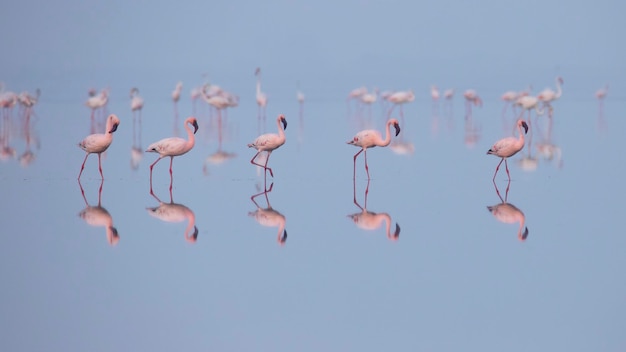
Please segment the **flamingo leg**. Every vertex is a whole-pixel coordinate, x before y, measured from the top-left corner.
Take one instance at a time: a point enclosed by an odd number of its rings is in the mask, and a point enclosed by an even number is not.
[[[368,168],[367,157],[367,152],[366,149],[364,155],[365,163],[365,167],[368,178],[368,182],[370,180],[369,167]]]
[[[361,149],[360,151],[355,154],[353,159],[354,163],[353,177],[353,181],[355,179],[356,171],[356,160],[359,154],[364,150],[366,149]]]
[[[506,159],[503,159],[505,163],[505,168],[507,173],[508,179],[509,177],[509,183],[511,179],[510,180],[510,175],[508,167],[508,163]]]
[[[265,171],[269,170],[271,177],[275,177],[273,175],[273,173],[272,169],[267,167],[267,164],[271,155],[271,152],[268,152],[268,153],[265,163],[264,167]]]
[[[98,193],[98,205],[100,208],[101,204],[101,201],[103,185],[104,180],[102,178]]]
[[[80,178],[84,169],[86,161],[89,155],[89,154],[88,152],[85,156],[84,160],[81,167],[78,177],[79,181],[80,179]]]
[[[492,181],[495,181],[495,178],[498,172],[500,166],[505,159],[503,157],[500,162],[497,166],[493,177]]]
[[[173,163],[173,156],[170,156],[170,170],[169,168],[170,176],[170,188],[169,186],[170,193],[170,195],[172,191],[173,179],[173,173],[172,169]]]
[[[150,165],[150,187],[152,191],[152,176],[153,168],[162,158],[163,157],[159,157],[155,162]]]
[[[104,179],[102,170],[101,161],[101,153],[98,153],[98,157],[99,171],[101,175],[102,180]]]

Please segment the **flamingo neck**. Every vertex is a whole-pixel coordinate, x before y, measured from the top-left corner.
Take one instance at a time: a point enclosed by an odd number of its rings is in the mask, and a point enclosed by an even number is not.
[[[389,238],[393,237],[391,235],[391,216],[386,213],[382,213],[384,214],[378,214],[383,217],[383,220],[385,223],[386,234],[388,238]]]
[[[557,78],[556,81],[557,91],[555,95],[555,98],[560,98],[560,97],[562,94],[562,89],[561,84],[559,78]]]
[[[195,225],[195,215],[193,212],[189,211],[188,218],[188,223],[184,233],[186,239],[190,239],[191,238],[190,235],[191,231],[194,229]]]
[[[388,123],[387,121],[385,132],[385,138],[378,146],[384,147],[389,145],[391,141],[391,134],[390,129],[391,125],[391,121],[389,121]]]
[[[193,132],[189,126],[190,124],[190,122],[186,122],[185,124],[185,128],[187,132],[188,136],[188,141],[187,143],[190,148],[194,146],[195,142],[195,136]]]
[[[522,129],[521,123],[519,126],[518,124],[518,130],[520,135],[518,141],[522,146],[525,144],[525,140],[524,131]]]
[[[281,140],[285,140],[285,135],[283,127],[279,118],[277,121],[278,130],[278,134]]]

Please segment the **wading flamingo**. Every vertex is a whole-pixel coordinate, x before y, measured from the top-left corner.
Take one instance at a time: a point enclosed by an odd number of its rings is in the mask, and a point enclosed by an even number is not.
[[[604,99],[606,96],[608,92],[609,86],[607,83],[603,88],[600,89],[595,92],[595,97],[600,100]]]
[[[109,147],[113,140],[113,134],[117,129],[120,122],[119,118],[116,115],[112,114],[107,118],[106,131],[104,134],[91,134],[84,138],[78,145],[82,149],[87,153],[82,164],[78,177],[79,180],[85,167],[86,160],[91,153],[98,153],[98,159],[99,171],[103,180],[103,175],[101,163],[101,154]]]
[[[482,107],[482,100],[476,91],[472,89],[467,89],[463,94],[464,97],[466,101],[465,106],[466,104],[466,113],[467,115],[471,115],[471,106],[473,105]]]
[[[386,126],[386,138],[383,140],[379,131],[373,130],[364,130],[359,132],[349,141],[346,143],[363,148],[355,154],[353,159],[354,165],[353,179],[355,179],[356,171],[356,160],[359,154],[365,151],[364,157],[365,161],[365,167],[369,181],[370,178],[367,161],[367,149],[372,148],[377,146],[381,147],[385,147],[389,145],[391,141],[390,127],[392,123],[396,131],[395,136],[399,134],[401,130],[397,119],[393,118],[387,121]]]
[[[170,158],[170,166],[169,170],[171,180],[172,178],[172,170],[173,158],[184,154],[190,151],[194,147],[195,141],[194,135],[198,129],[197,121],[195,117],[189,117],[185,120],[184,125],[188,135],[188,140],[182,139],[184,138],[174,137],[166,138],[149,145],[146,152],[154,152],[160,155],[156,161],[150,165],[150,186],[152,189],[152,173],[154,165],[159,162],[163,158],[169,156]],[[192,131],[188,125],[192,125],[195,129]],[[170,191],[172,187],[172,183],[170,183]]]
[[[517,122],[517,127],[519,134],[519,138],[512,137],[508,137],[500,140],[495,143],[487,152],[487,154],[495,155],[501,158],[501,162],[497,165],[492,181],[494,181],[500,166],[503,161],[505,162],[505,166],[507,174],[510,181],[510,175],[508,167],[507,158],[511,157],[521,150],[524,146],[525,142],[524,136],[528,130],[528,125],[524,120],[520,119]],[[522,133],[522,126],[524,130]]]
[[[264,134],[256,138],[254,142],[248,144],[248,147],[254,148],[258,151],[250,161],[253,164],[264,168],[264,173],[265,177],[268,170],[273,178],[273,172],[271,168],[267,167],[268,160],[272,152],[273,151],[281,146],[285,143],[286,139],[284,131],[287,127],[287,122],[283,114],[280,114],[277,119],[278,134]],[[259,154],[264,151],[268,152],[265,160],[265,164],[263,165],[256,163],[255,160]]]
[[[541,115],[544,113],[544,109],[539,107],[539,99],[536,97],[527,95],[529,96],[522,96],[518,98],[514,104],[514,106],[517,105],[521,106],[522,110],[518,118],[522,118],[525,111],[528,111],[528,123],[532,122],[531,121],[531,110],[534,109],[537,115]]]
[[[171,95],[174,103],[176,103],[179,101],[181,94],[181,93],[183,86],[182,82],[179,81],[176,85],[174,90],[173,90]]]
[[[543,102],[543,104],[549,108],[549,115],[551,118],[553,109],[550,103],[561,97],[562,91],[561,85],[563,84],[563,79],[560,77],[556,77],[555,81],[557,88],[556,92],[550,88],[546,88],[536,96],[538,100]]]
[[[141,114],[141,111],[144,105],[144,101],[142,97],[140,95],[139,97],[139,92],[138,88],[134,87],[135,88],[132,88],[130,92],[131,104],[131,110],[134,114],[137,109]]]

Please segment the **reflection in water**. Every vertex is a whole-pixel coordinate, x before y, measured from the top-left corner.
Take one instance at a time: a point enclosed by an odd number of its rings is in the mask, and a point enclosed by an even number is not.
[[[390,215],[386,213],[376,213],[367,210],[367,197],[368,197],[370,181],[368,179],[364,197],[364,206],[361,206],[356,199],[356,181],[353,180],[353,203],[362,211],[348,215],[359,228],[366,230],[375,230],[381,227],[382,223],[385,222],[385,226],[387,238],[394,241],[399,239],[400,229],[399,225],[396,223],[395,229],[393,233],[391,233],[391,227],[392,219]]]
[[[487,206],[487,208],[497,220],[503,223],[510,224],[519,222],[519,227],[517,235],[519,240],[523,241],[526,240],[529,232],[527,227],[525,227],[525,216],[523,212],[507,200],[511,181],[509,179],[507,186],[504,199],[501,197],[500,192],[495,182],[493,183],[497,194],[501,202],[492,206]]]
[[[209,174],[208,166],[209,164],[217,166],[231,159],[236,157],[236,154],[228,152],[222,150],[223,136],[225,128],[222,116],[217,116],[217,125],[218,143],[217,150],[206,158],[203,167],[203,172],[205,176]]]
[[[97,206],[90,206],[86,198],[84,190],[79,178],[78,182],[86,207],[78,214],[85,222],[91,226],[105,227],[107,239],[110,245],[116,245],[119,241],[119,237],[117,229],[113,225],[113,219],[109,212],[105,208],[101,206],[101,198],[104,180],[101,181],[98,193],[98,202]]]
[[[184,233],[186,241],[192,243],[196,242],[198,235],[198,229],[195,225],[195,215],[193,211],[185,205],[178,203],[174,203],[171,188],[170,186],[170,203],[164,203],[156,196],[151,187],[150,194],[159,202],[159,206],[146,208],[149,214],[154,217],[166,222],[180,222],[187,221],[188,223]]]
[[[278,227],[277,238],[277,242],[281,245],[285,245],[287,238],[287,232],[285,229],[286,217],[272,207],[267,196],[273,190],[273,181],[268,189],[266,183],[264,186],[264,191],[249,197],[258,209],[247,214],[255,219],[260,225],[270,227]],[[255,198],[261,195],[264,195],[266,200],[267,207],[263,208],[256,202]]]
[[[98,130],[96,126],[101,125],[101,121],[106,115],[106,106],[108,102],[109,94],[109,89],[107,88],[102,89],[99,93],[93,88],[88,91],[89,97],[85,103],[85,105],[91,109],[91,117],[90,115],[91,124],[90,133],[93,134]],[[95,114],[98,112],[98,115]]]
[[[546,161],[550,163],[552,162],[556,163],[556,164],[559,169],[563,167],[562,153],[561,148],[552,142],[553,117],[552,118],[547,119],[547,130],[545,134],[541,132],[541,127],[538,122],[536,127],[541,136],[540,142],[536,144],[537,151],[540,156]]]

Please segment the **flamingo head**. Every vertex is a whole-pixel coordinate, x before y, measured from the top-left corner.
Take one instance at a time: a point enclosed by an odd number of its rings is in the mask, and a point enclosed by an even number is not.
[[[120,121],[118,117],[115,115],[113,114],[108,117],[112,120],[112,126],[108,133],[112,133],[116,131],[120,123]]]
[[[281,114],[278,119],[279,119],[279,120],[283,125],[283,129],[285,129],[286,131],[287,125],[287,121],[284,115]]]
[[[260,74],[261,70],[260,71],[260,67],[257,67],[255,71],[255,75],[256,75]]]
[[[521,241],[525,241],[527,239],[529,232],[529,231],[527,227],[525,227],[523,234],[521,231],[518,235],[518,239]]]
[[[396,131],[395,136],[396,136],[400,133],[401,129],[399,124],[397,120],[393,119],[392,119],[391,123],[392,123]]]
[[[561,84],[563,84],[564,83],[563,78],[559,76],[560,77],[557,77],[558,82]]]
[[[528,128],[529,128],[527,123],[525,121],[521,120],[520,120],[519,124],[524,128],[525,134],[528,132]]]
[[[198,226],[194,226],[194,231],[192,235],[188,237],[186,237],[186,240],[191,243],[195,243],[197,240],[198,235],[199,231],[197,227]]]
[[[119,237],[118,232],[116,228],[112,226],[111,226],[107,228],[107,235],[109,243],[109,244],[113,246],[117,244],[118,243],[120,238]]]
[[[189,120],[190,124],[191,123],[194,128],[194,134],[196,133],[199,127],[198,126],[197,119],[195,117],[191,117]]]
[[[287,237],[287,231],[285,230],[284,229],[283,234],[278,240],[278,241],[280,245],[284,245],[286,243]]]
[[[130,96],[131,98],[140,91],[138,91],[138,88],[134,87],[132,88],[131,88],[130,92]]]
[[[394,232],[390,239],[394,240],[394,241],[399,239],[400,230],[401,230],[398,224],[396,223],[395,231]]]

